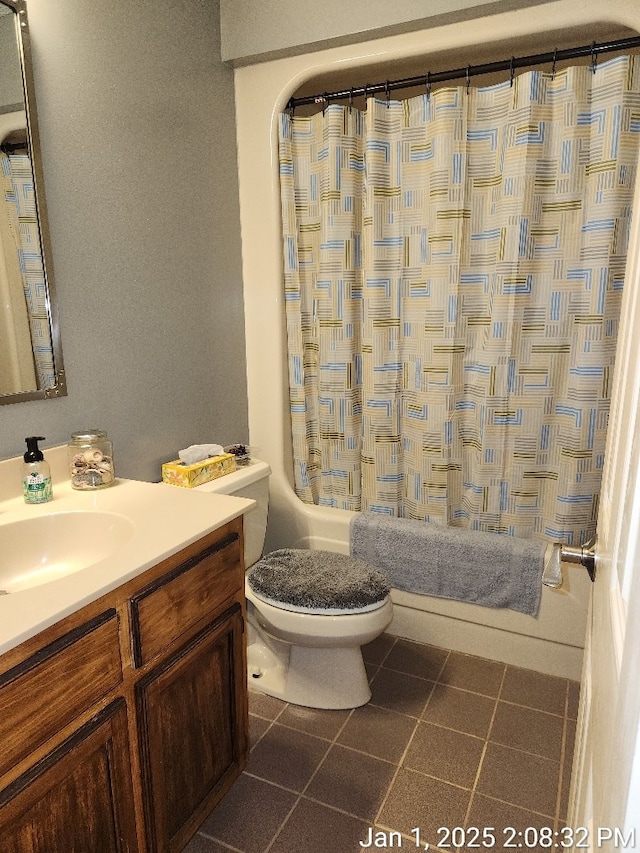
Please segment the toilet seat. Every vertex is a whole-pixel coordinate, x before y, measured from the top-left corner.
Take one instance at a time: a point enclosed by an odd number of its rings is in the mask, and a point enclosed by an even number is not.
[[[252,567],[247,574],[247,584],[256,598],[274,607],[287,611],[321,616],[352,615],[374,611],[384,606],[390,591],[386,578],[366,562],[348,556],[321,550],[293,549],[280,549],[267,555]]]
[[[323,608],[316,608],[312,606],[302,606],[276,600],[259,593],[251,588],[252,593],[256,599],[279,609],[290,612],[305,613],[309,615],[327,616],[348,615],[370,612],[383,607],[386,601],[386,597],[379,601],[359,607],[347,608],[333,608],[329,607]]]
[[[257,597],[246,581],[245,590],[248,607],[249,622],[254,621],[272,638],[296,645],[321,649],[343,647],[359,647],[376,638],[391,622],[393,607],[390,595],[386,597],[378,608],[368,611],[352,611],[339,614],[325,612],[321,614],[314,614],[308,611],[299,611],[285,610],[279,603],[274,605]]]

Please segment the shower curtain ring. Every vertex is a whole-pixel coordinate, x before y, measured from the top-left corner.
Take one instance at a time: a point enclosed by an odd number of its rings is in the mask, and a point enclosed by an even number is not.
[[[472,66],[468,65],[466,71],[466,91],[467,95],[469,94],[470,82],[470,71],[471,67]]]
[[[552,80],[555,79],[556,72],[557,56],[557,48],[554,49],[552,64],[552,68],[551,72]]]
[[[326,109],[328,107],[329,103],[328,93],[324,92],[322,98],[322,104],[323,102],[322,113],[324,117]]]
[[[349,111],[351,114],[353,107],[353,87],[350,88],[349,99]]]
[[[591,53],[591,70],[594,75],[597,70],[597,60],[596,43],[595,40],[592,44]]]
[[[510,86],[513,87],[515,75],[515,69],[514,65],[515,61],[515,57],[511,56],[510,69]]]
[[[390,84],[388,79],[385,84],[386,101],[386,105],[388,109],[390,105]]]
[[[428,72],[427,72],[425,81],[426,87],[426,96],[428,101],[430,100],[431,94],[431,90],[432,86],[431,81],[431,75],[430,71]]]

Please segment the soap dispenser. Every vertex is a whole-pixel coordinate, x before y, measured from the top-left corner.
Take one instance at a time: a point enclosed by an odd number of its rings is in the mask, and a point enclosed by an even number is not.
[[[22,479],[24,499],[26,503],[43,503],[52,500],[53,496],[50,468],[38,446],[38,442],[45,440],[44,437],[32,437],[25,438],[27,446],[27,452],[23,455],[24,462],[22,468]]]

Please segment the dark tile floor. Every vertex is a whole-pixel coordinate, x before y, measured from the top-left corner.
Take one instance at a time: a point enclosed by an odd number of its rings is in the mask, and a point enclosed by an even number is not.
[[[501,851],[507,839],[536,850],[536,830],[561,828],[565,819],[580,685],[575,682],[385,635],[364,648],[373,694],[370,704],[352,711],[320,711],[291,705],[252,691],[249,704],[252,749],[247,768],[186,849],[186,853],[267,853],[355,853],[364,849],[414,851],[439,846],[444,850],[475,849]],[[509,826],[528,835],[513,837]],[[449,837],[443,828],[460,828]]]

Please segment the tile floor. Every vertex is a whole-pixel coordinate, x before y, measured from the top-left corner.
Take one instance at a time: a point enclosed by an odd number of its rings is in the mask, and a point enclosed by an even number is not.
[[[187,847],[184,853],[355,853],[364,849],[416,851],[436,847],[451,851],[476,848],[500,852],[511,834],[506,825],[526,834],[527,849],[549,849],[535,846],[537,829],[562,827],[566,812],[579,691],[578,683],[423,644],[384,635],[363,649],[373,691],[370,704],[352,711],[321,711],[298,707],[252,691],[249,700],[252,750],[246,770]],[[467,829],[447,838],[441,827]],[[515,836],[512,843],[524,846],[525,836]]]

